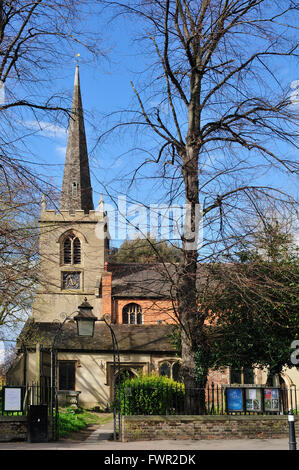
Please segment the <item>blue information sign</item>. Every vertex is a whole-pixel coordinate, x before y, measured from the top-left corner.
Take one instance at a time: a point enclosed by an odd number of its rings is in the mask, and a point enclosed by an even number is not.
[[[227,400],[227,405],[228,411],[243,411],[243,396],[242,389],[236,388],[237,389],[231,388],[227,389],[226,388]]]

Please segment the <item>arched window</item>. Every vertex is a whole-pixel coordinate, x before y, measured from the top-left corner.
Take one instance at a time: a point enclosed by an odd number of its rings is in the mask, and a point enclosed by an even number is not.
[[[134,303],[130,303],[123,308],[122,319],[123,324],[142,324],[142,319],[143,321],[142,314],[142,310],[140,306],[139,305]]]
[[[63,264],[80,264],[81,262],[81,243],[78,237],[77,238],[74,234],[70,234],[67,238],[64,239],[63,246],[63,251],[62,255],[63,257]]]
[[[181,365],[179,361],[170,360],[168,361],[164,361],[159,364],[159,375],[163,376],[167,376],[167,377],[179,382],[183,381],[182,380],[181,373]]]

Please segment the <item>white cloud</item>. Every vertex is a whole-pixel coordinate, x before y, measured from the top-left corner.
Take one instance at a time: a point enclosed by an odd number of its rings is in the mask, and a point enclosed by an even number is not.
[[[43,135],[47,137],[61,138],[62,139],[66,138],[67,134],[67,129],[61,126],[56,125],[52,123],[45,121],[26,121],[25,124],[28,127],[39,132]]]
[[[295,80],[291,83],[290,88],[293,90],[290,95],[290,99],[292,103],[293,106],[298,106],[299,104],[299,80]]]
[[[56,146],[56,150],[60,155],[65,156],[67,147],[65,146]]]

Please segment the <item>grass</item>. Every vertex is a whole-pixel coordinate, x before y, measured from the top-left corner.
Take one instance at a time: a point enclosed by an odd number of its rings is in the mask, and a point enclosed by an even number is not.
[[[75,410],[69,408],[59,409],[59,433],[60,437],[66,437],[73,432],[77,432],[85,428],[89,425],[99,424],[98,425],[104,424],[108,422],[112,419],[112,415],[110,414],[97,413],[89,411],[83,409]]]

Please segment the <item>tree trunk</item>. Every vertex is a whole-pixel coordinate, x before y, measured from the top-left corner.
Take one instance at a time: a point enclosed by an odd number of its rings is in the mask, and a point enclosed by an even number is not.
[[[198,236],[198,212],[199,208],[198,185],[198,160],[199,148],[194,143],[196,139],[189,137],[190,145],[186,146],[186,152],[181,155],[183,163],[183,173],[186,191],[186,202],[189,212],[188,223],[185,227],[183,238],[183,252],[178,279],[178,287],[177,294],[178,310],[180,321],[182,328],[181,334],[182,350],[182,373],[185,386],[186,397],[185,408],[187,414],[204,413],[205,407],[205,399],[204,390],[207,379],[207,372],[203,367],[204,373],[199,377],[196,376],[196,372],[195,355],[199,346],[205,351],[203,328],[204,320],[200,313],[198,306],[197,285],[197,268],[198,248],[197,244]],[[201,393],[198,392],[200,387]]]

